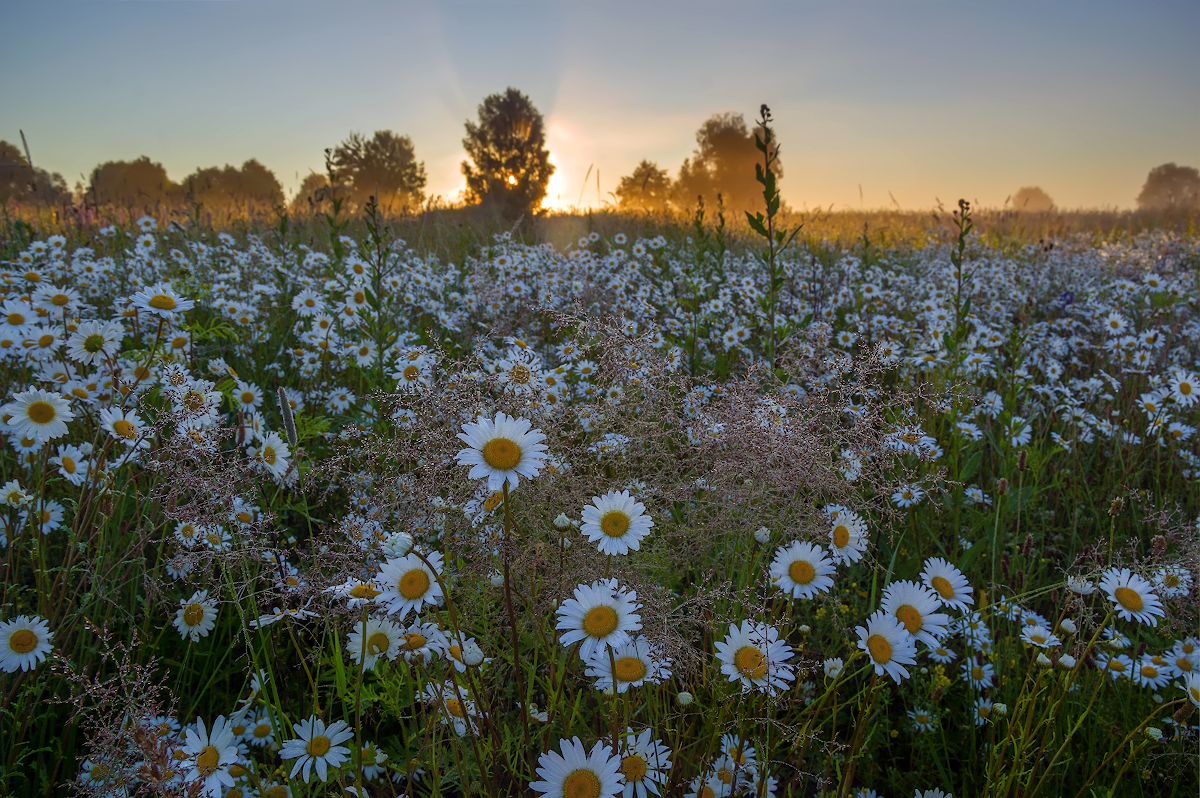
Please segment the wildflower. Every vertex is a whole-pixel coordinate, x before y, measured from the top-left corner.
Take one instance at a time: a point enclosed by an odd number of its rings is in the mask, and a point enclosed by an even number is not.
[[[937,718],[927,710],[919,707],[908,711],[908,716],[913,723],[915,729],[922,732],[932,731],[937,726]]]
[[[1173,565],[1160,568],[1154,576],[1154,584],[1167,598],[1188,593],[1191,587],[1192,577],[1188,570],[1181,566]]]
[[[860,560],[867,547],[867,524],[858,514],[843,508],[837,508],[831,514],[831,524],[830,537],[832,558],[839,563],[852,563]]]
[[[67,341],[65,354],[69,359],[84,365],[98,365],[116,356],[125,333],[124,329],[120,324],[106,321],[89,321],[81,324]]]
[[[980,696],[975,699],[973,710],[974,717],[976,726],[981,726],[986,724],[991,716],[993,708],[993,702],[985,696]]]
[[[1169,385],[1172,398],[1182,407],[1188,408],[1197,400],[1197,396],[1200,391],[1200,383],[1195,375],[1181,370],[1176,370],[1169,381]]]
[[[116,407],[102,409],[100,415],[101,426],[113,436],[127,445],[145,448],[150,444],[148,440],[138,441],[143,431],[144,424],[135,411],[131,410],[125,411]]]
[[[324,782],[328,780],[328,767],[338,768],[350,757],[350,749],[338,744],[354,737],[354,731],[341,719],[327,728],[324,721],[314,716],[296,723],[293,727],[298,737],[284,742],[279,756],[283,759],[297,759],[288,778],[295,778],[302,770],[305,783],[309,781],[311,771],[315,768],[318,777]]]
[[[677,694],[676,701],[682,706],[687,706],[693,703],[694,698],[693,694],[687,691],[682,691]]]
[[[51,648],[52,633],[46,621],[38,616],[29,616],[21,615],[10,621],[0,623],[0,671],[7,673],[32,670],[38,664],[44,661]]]
[[[769,529],[765,526],[757,529],[754,534],[754,537],[757,542],[764,545],[770,541],[771,533]]]
[[[502,412],[497,413],[494,420],[483,418],[463,425],[463,432],[457,435],[469,446],[458,452],[457,459],[460,464],[472,466],[468,476],[472,479],[487,478],[489,490],[501,490],[507,481],[514,490],[519,483],[519,476],[531,478],[540,472],[545,456],[546,446],[541,442],[546,436],[539,430],[531,429],[531,423],[524,419],[511,417]]]
[[[666,779],[671,769],[670,750],[659,740],[651,740],[652,733],[651,729],[646,729],[639,735],[628,729],[621,753],[620,772],[625,782],[621,798],[647,798],[647,792],[661,796],[660,787],[666,786]]]
[[[906,630],[905,626],[893,615],[881,609],[870,616],[865,627],[859,626],[855,630],[859,637],[858,648],[867,653],[874,666],[874,670],[877,675],[888,675],[899,685],[902,678],[907,678],[909,674],[904,665],[914,664],[916,652],[914,639]]]
[[[1143,655],[1137,663],[1131,675],[1132,680],[1140,686],[1157,690],[1167,685],[1171,679],[1168,665],[1154,661],[1159,659],[1147,653]]]
[[[203,720],[198,717],[195,727],[186,730],[182,752],[187,755],[186,765],[189,769],[184,776],[184,781],[192,783],[201,782],[204,793],[212,798],[220,798],[228,787],[232,787],[235,781],[229,769],[238,759],[237,742],[231,728],[231,723],[220,715],[213,723],[211,730],[207,729]]]
[[[715,642],[717,660],[721,663],[721,672],[729,677],[730,681],[741,682],[742,693],[754,689],[773,696],[794,680],[794,667],[787,662],[793,655],[792,648],[780,640],[778,630],[772,626],[759,622],[748,620],[742,622],[740,626],[731,625],[724,641]]]
[[[264,714],[253,719],[247,722],[247,731],[245,737],[246,741],[255,746],[261,747],[266,746],[274,742],[274,734],[269,716]]]
[[[443,654],[447,647],[447,642],[443,633],[434,623],[414,623],[403,631],[399,651],[408,663],[414,660],[431,661],[434,656]]]
[[[612,648],[610,657],[610,649],[598,649],[587,663],[586,675],[596,679],[597,690],[615,686],[616,693],[624,693],[631,687],[637,687],[647,683],[658,684],[670,675],[670,660],[662,661],[660,651],[642,635],[635,640]]]
[[[10,507],[15,508],[20,508],[31,501],[31,497],[20,485],[16,480],[8,480],[0,489],[0,501]]]
[[[348,636],[346,646],[347,652],[355,663],[361,662],[364,670],[372,669],[382,656],[391,661],[398,656],[404,637],[398,625],[389,619],[368,618],[365,622],[360,621],[354,630]]]
[[[1047,648],[1061,644],[1061,640],[1048,629],[1040,624],[1035,626],[1025,626],[1022,631],[1022,640],[1039,648]]]
[[[1130,677],[1134,668],[1133,660],[1125,654],[1106,655],[1105,653],[1097,651],[1095,658],[1098,669],[1107,672],[1115,681],[1123,677]]]
[[[640,544],[654,524],[653,520],[645,511],[644,505],[633,498],[628,491],[610,491],[602,497],[593,496],[593,504],[583,507],[580,531],[590,542],[598,543],[599,552],[610,555],[623,555],[640,548]]]
[[[31,387],[24,391],[14,394],[13,400],[0,408],[0,415],[7,417],[5,423],[15,438],[28,438],[37,443],[44,443],[63,436],[67,433],[67,422],[74,418],[74,413],[66,399],[59,395],[37,388]]]
[[[1198,707],[1200,707],[1200,674],[1193,673],[1186,676],[1185,680],[1184,689],[1189,700]]]
[[[261,463],[270,474],[277,478],[282,478],[289,468],[291,454],[287,445],[277,433],[271,432],[263,438],[260,446],[256,448],[253,454],[254,459]]]
[[[474,702],[463,697],[462,691],[452,680],[441,683],[431,683],[426,685],[424,696],[426,701],[439,706],[445,712],[441,717],[442,723],[451,726],[460,738],[473,734],[477,731],[477,712]]]
[[[990,686],[994,675],[994,667],[989,663],[980,664],[973,658],[969,658],[963,663],[962,670],[964,676],[972,687],[976,689],[985,689]]]
[[[173,624],[183,639],[190,638],[192,642],[196,642],[201,638],[207,636],[215,626],[218,610],[214,602],[208,599],[208,590],[195,592],[190,599],[181,602],[181,607],[177,612]]]
[[[902,580],[892,583],[885,589],[881,609],[899,620],[910,635],[931,647],[938,645],[939,640],[947,634],[949,617],[936,611],[941,607],[937,592],[909,580]]]
[[[615,648],[629,642],[629,633],[641,629],[641,617],[636,611],[640,606],[636,601],[636,592],[618,588],[615,578],[577,586],[572,597],[563,602],[556,611],[558,618],[556,628],[565,631],[560,640],[565,647],[581,641],[580,656],[584,662],[590,661],[595,652],[610,647]]]
[[[385,605],[389,614],[398,614],[401,621],[412,611],[419,615],[425,604],[441,606],[443,599],[442,589],[436,580],[442,566],[442,554],[433,551],[427,558],[429,566],[413,552],[402,558],[389,559],[381,567],[375,581],[381,588],[381,592],[374,599],[377,604]]]
[[[901,486],[896,492],[892,494],[891,500],[899,507],[906,508],[913,506],[920,502],[924,495],[924,491],[920,486],[913,484]]]
[[[1118,614],[1126,620],[1135,620],[1140,623],[1156,626],[1158,617],[1162,617],[1164,612],[1160,601],[1153,591],[1153,584],[1127,569],[1110,568],[1102,577],[1099,587],[1108,594]]]
[[[931,558],[925,561],[920,577],[926,586],[933,589],[946,607],[965,611],[974,601],[972,594],[973,590],[964,574],[958,568],[941,558]]]
[[[614,798],[623,793],[624,785],[621,773],[622,759],[614,755],[609,747],[602,742],[597,742],[589,754],[579,738],[575,737],[570,740],[560,739],[561,755],[552,751],[542,753],[539,757],[537,773],[541,780],[529,783],[531,789],[550,798]]]
[[[790,546],[778,550],[770,567],[770,575],[774,584],[794,599],[808,599],[830,590],[834,584],[831,576],[837,570],[826,555],[825,549],[819,545],[795,540]]]
[[[192,300],[183,299],[173,289],[169,283],[157,283],[143,290],[138,292],[130,299],[134,307],[156,315],[165,320],[169,321],[177,314],[191,309],[195,306]]]
[[[1067,589],[1076,594],[1085,596],[1090,595],[1095,592],[1096,588],[1090,581],[1081,577],[1072,576],[1068,578],[1066,585]]]

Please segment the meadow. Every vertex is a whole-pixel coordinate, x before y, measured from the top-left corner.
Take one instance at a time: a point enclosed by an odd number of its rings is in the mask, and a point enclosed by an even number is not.
[[[942,214],[827,214],[804,221],[769,209],[760,231],[700,213],[686,220],[605,214],[550,217],[510,229],[443,212],[393,221],[366,210],[223,226],[128,213],[92,225],[5,217],[0,255],[0,414],[7,443],[0,454],[0,792],[11,795],[364,796],[925,796],[1193,796],[1200,787],[1200,659],[1196,585],[1200,560],[1200,308],[1200,242],[1193,225],[1134,215],[973,214],[966,202]]]

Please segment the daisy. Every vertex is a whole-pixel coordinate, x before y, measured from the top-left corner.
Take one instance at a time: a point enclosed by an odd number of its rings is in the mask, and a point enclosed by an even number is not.
[[[442,655],[446,651],[447,643],[445,636],[435,623],[415,623],[402,632],[399,651],[407,662],[418,660],[429,662],[437,655]]]
[[[925,732],[931,731],[937,726],[937,718],[929,711],[919,707],[908,711],[908,716],[912,721],[914,726],[918,731]]]
[[[985,725],[991,718],[993,702],[985,696],[979,696],[975,701],[973,711],[976,726]]]
[[[439,706],[445,712],[441,717],[442,723],[451,726],[459,737],[464,737],[477,731],[478,727],[476,720],[478,714],[474,702],[464,697],[464,691],[451,680],[443,683],[430,683],[425,686],[424,697],[426,702]]]
[[[404,637],[398,625],[389,619],[368,618],[365,622],[360,621],[354,630],[348,636],[346,647],[348,654],[355,663],[362,661],[363,670],[371,670],[382,656],[391,661],[398,656]]]
[[[1179,565],[1161,567],[1154,577],[1154,584],[1167,598],[1188,593],[1192,582],[1192,577],[1188,570]]]
[[[267,434],[262,440],[261,445],[255,449],[253,456],[255,460],[259,462],[276,478],[282,478],[289,468],[291,455],[287,443],[276,433],[272,432]]]
[[[942,607],[936,591],[908,580],[901,580],[890,584],[885,590],[881,606],[882,611],[895,616],[913,637],[934,648],[948,632],[949,617],[936,611]]]
[[[924,491],[920,486],[913,484],[905,485],[892,494],[892,500],[898,507],[907,508],[913,506],[921,501],[924,495]]]
[[[139,448],[148,447],[150,443],[149,439],[139,440],[144,431],[144,423],[134,410],[123,411],[119,408],[103,408],[100,415],[101,426],[113,436],[127,445]]]
[[[1157,691],[1168,684],[1171,678],[1169,667],[1154,661],[1161,658],[1148,654],[1144,654],[1137,663],[1131,675],[1134,682],[1143,687],[1149,688]]]
[[[62,445],[58,447],[56,456],[51,458],[49,462],[57,467],[60,474],[72,484],[78,486],[86,479],[88,472],[88,464],[83,451],[74,445]]]
[[[160,282],[136,293],[130,300],[135,307],[157,315],[164,320],[170,320],[177,314],[191,309],[195,306],[193,301],[184,299],[175,292],[169,283]]]
[[[519,483],[519,476],[531,478],[540,472],[545,456],[544,434],[539,430],[532,429],[529,421],[498,412],[493,420],[483,418],[463,425],[463,432],[457,435],[470,447],[459,451],[457,457],[459,464],[471,466],[469,479],[487,478],[489,490],[501,490],[507,481],[514,490]]]
[[[1169,383],[1172,398],[1182,407],[1189,407],[1195,402],[1200,391],[1200,383],[1195,375],[1177,369],[1172,376]]]
[[[218,610],[214,602],[208,599],[208,590],[193,593],[191,598],[181,602],[181,607],[177,612],[173,624],[184,639],[190,638],[192,642],[196,642],[201,638],[207,636],[215,626],[215,620],[218,614]]]
[[[1189,674],[1185,679],[1185,683],[1184,688],[1188,698],[1195,705],[1200,707],[1200,674]]]
[[[878,675],[889,675],[898,685],[902,678],[907,678],[909,674],[904,665],[914,664],[916,652],[914,639],[895,616],[882,609],[869,616],[865,627],[859,626],[855,630],[859,637],[858,648],[866,652],[874,666],[874,672]]]
[[[1023,641],[1039,648],[1047,648],[1061,644],[1061,640],[1043,625],[1024,626],[1021,636]]]
[[[12,508],[20,508],[31,501],[32,497],[26,492],[16,480],[8,480],[0,489],[0,502]]]
[[[829,591],[833,585],[832,575],[836,570],[822,546],[795,540],[791,545],[779,549],[770,567],[770,575],[773,583],[794,599],[809,599],[815,596]]]
[[[1109,655],[1101,651],[1095,651],[1095,657],[1096,665],[1099,670],[1107,672],[1115,681],[1123,677],[1130,677],[1134,668],[1133,660],[1128,655],[1122,654]]]
[[[963,663],[962,670],[964,677],[973,688],[978,689],[984,689],[990,686],[994,675],[994,666],[989,663],[979,664],[978,660],[974,658],[969,658]]]
[[[188,768],[183,778],[185,782],[194,783],[200,782],[205,794],[213,798],[219,798],[225,793],[225,789],[234,785],[234,779],[229,769],[238,759],[237,743],[229,722],[221,715],[214,721],[211,731],[207,729],[203,720],[198,717],[194,727],[185,730],[185,743],[181,750],[187,757],[184,766]]]
[[[654,524],[653,520],[645,511],[644,505],[633,498],[628,491],[611,491],[602,496],[593,496],[593,504],[583,508],[580,531],[590,542],[598,543],[599,552],[610,555],[623,555],[640,548],[640,544]]]
[[[67,400],[58,394],[31,387],[26,390],[15,394],[12,401],[0,408],[0,415],[7,417],[5,422],[14,438],[28,438],[37,443],[44,443],[67,434],[67,423],[75,417]]]
[[[609,747],[602,742],[597,742],[589,754],[579,738],[575,737],[570,740],[560,739],[561,755],[552,751],[544,752],[539,756],[537,774],[541,780],[529,783],[531,789],[550,798],[614,798],[623,793],[624,787],[621,771],[622,759],[614,755]]]
[[[934,590],[938,595],[943,605],[947,607],[964,611],[974,603],[973,590],[965,576],[958,568],[941,558],[931,558],[925,561],[920,577],[926,586]]]
[[[98,365],[113,358],[117,353],[125,334],[124,327],[117,323],[97,320],[82,323],[67,341],[66,356],[75,362],[86,365]]]
[[[1103,574],[1099,585],[1100,589],[1107,593],[1118,614],[1126,620],[1135,620],[1141,623],[1156,626],[1158,617],[1164,616],[1164,611],[1151,583],[1127,569],[1110,568]]]
[[[38,664],[44,661],[51,648],[52,633],[46,621],[39,617],[21,615],[11,621],[0,623],[0,671],[7,673],[32,670]]]
[[[646,729],[639,735],[628,729],[621,755],[620,771],[625,781],[622,794],[622,798],[647,798],[647,792],[661,796],[660,785],[665,786],[667,776],[671,770],[670,751],[660,740],[651,740],[652,733],[651,729]]]
[[[787,662],[793,655],[793,650],[784,642],[780,640],[778,630],[772,626],[759,622],[748,620],[737,626],[731,625],[724,641],[715,642],[716,657],[721,664],[721,671],[731,681],[740,682],[743,694],[753,688],[773,697],[778,691],[787,689],[788,683],[794,680],[794,667]]]
[[[443,561],[440,552],[432,552],[428,557],[429,566],[414,552],[402,558],[388,559],[380,570],[375,580],[381,591],[374,599],[375,603],[386,606],[388,614],[398,614],[401,621],[412,611],[419,615],[425,604],[440,606],[443,601],[442,589],[437,580]]]
[[[259,747],[266,746],[274,742],[274,733],[269,716],[264,714],[247,722],[247,730],[245,738],[250,744]]]
[[[842,507],[831,512],[831,528],[830,532],[831,548],[831,555],[837,563],[852,563],[860,560],[867,547],[867,523],[857,514]]]
[[[953,661],[957,658],[957,654],[952,650],[940,644],[927,650],[927,655],[935,662],[941,664],[947,664]]]
[[[606,649],[598,649],[588,662],[586,675],[597,679],[595,686],[601,690],[613,687],[615,674],[615,688],[618,693],[624,693],[631,687],[637,687],[647,683],[658,684],[670,675],[669,667],[670,659],[663,662],[659,650],[642,635],[635,640],[612,648]]]
[[[282,759],[297,759],[288,778],[293,778],[302,771],[306,784],[313,768],[323,783],[328,780],[328,767],[339,768],[349,757],[351,750],[338,744],[354,737],[354,730],[348,727],[345,721],[339,720],[326,728],[324,721],[314,716],[293,725],[298,738],[286,740],[279,754]]]
[[[598,650],[620,646],[629,642],[631,632],[641,630],[641,618],[637,611],[641,605],[636,602],[636,592],[619,588],[614,578],[577,586],[571,598],[564,601],[556,611],[558,618],[556,629],[565,630],[559,641],[566,646],[582,641],[579,655],[584,662],[588,662]]]

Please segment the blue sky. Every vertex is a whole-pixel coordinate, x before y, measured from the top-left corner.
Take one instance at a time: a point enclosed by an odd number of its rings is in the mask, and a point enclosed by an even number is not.
[[[289,192],[348,132],[391,129],[411,136],[429,174],[429,191],[453,199],[462,187],[463,125],[485,95],[513,86],[527,93],[546,117],[550,155],[558,170],[550,186],[549,204],[595,206],[644,157],[674,172],[693,148],[695,130],[712,113],[740,110],[749,119],[763,101],[772,106],[783,151],[783,195],[793,206],[886,207],[892,194],[904,208],[926,208],[963,197],[996,207],[1021,186],[1040,185],[1063,207],[1131,206],[1150,168],[1169,161],[1200,167],[1200,2],[940,2],[622,2],[382,2],[378,0],[0,0],[5,31],[0,57],[0,138],[16,143],[23,128],[36,165],[62,173],[71,185],[100,162],[149,155],[178,180],[195,168],[258,159],[276,172]],[[601,173],[599,199],[593,174],[585,188],[582,178],[592,164]]]

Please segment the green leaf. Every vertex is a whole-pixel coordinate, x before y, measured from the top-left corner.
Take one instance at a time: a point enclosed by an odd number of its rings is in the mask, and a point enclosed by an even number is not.
[[[961,469],[958,481],[965,483],[975,476],[979,469],[982,459],[983,451],[976,451],[968,460]]]

